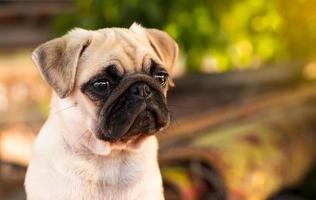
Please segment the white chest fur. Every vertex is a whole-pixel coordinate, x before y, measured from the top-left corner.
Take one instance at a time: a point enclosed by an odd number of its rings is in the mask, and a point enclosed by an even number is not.
[[[25,183],[28,200],[73,200],[85,199],[104,200],[117,200],[122,199],[131,200],[135,199],[139,200],[144,199],[163,199],[161,177],[157,161],[157,139],[153,136],[148,138],[143,147],[139,152],[113,152],[107,156],[92,156],[85,153],[87,152],[72,152],[64,142],[56,127],[48,120],[37,137],[33,147],[33,155],[28,169]]]

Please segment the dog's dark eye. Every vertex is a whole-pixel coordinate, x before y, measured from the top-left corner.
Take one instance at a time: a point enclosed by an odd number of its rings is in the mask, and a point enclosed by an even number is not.
[[[157,72],[154,76],[155,79],[160,83],[162,87],[165,87],[167,84],[168,78],[168,74],[165,72]]]
[[[106,80],[98,80],[94,82],[93,81],[92,85],[94,92],[100,95],[104,95],[107,94],[108,90],[110,87],[110,82]]]

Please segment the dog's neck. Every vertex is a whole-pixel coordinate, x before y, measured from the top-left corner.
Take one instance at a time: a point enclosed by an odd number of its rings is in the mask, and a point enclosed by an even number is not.
[[[162,182],[157,160],[157,139],[153,136],[149,137],[145,142],[144,147],[141,151],[132,153],[121,151],[113,151],[107,156],[94,155],[89,152],[79,151],[73,151],[65,141],[62,135],[63,130],[58,124],[52,116],[50,116],[38,136],[34,144],[33,155],[37,159],[33,159],[29,169],[35,168],[41,170],[29,170],[28,175],[34,179],[40,179],[48,176],[49,182],[45,183],[41,182],[35,182],[28,184],[34,188],[42,188],[41,184],[46,184],[45,188],[47,193],[51,193],[48,188],[56,186],[63,188],[60,194],[64,199],[104,199],[105,196],[108,199],[163,199],[162,192]],[[58,196],[54,199],[59,199],[62,197]]]

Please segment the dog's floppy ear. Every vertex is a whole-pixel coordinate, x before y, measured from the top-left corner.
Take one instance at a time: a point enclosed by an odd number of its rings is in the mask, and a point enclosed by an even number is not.
[[[171,72],[176,60],[178,56],[178,46],[176,42],[166,33],[157,29],[145,29],[147,33],[149,40],[150,43],[152,47],[158,56],[162,61],[167,68]]]
[[[68,96],[72,90],[74,86],[76,73],[80,56],[88,45],[90,44],[89,32],[83,29],[75,29],[66,35],[62,37],[54,39],[45,43],[41,45],[33,51],[32,55],[32,59],[36,66],[39,70],[42,76],[55,91],[60,98],[64,98]]]

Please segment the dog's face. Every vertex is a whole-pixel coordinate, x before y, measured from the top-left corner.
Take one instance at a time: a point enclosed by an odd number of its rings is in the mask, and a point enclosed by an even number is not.
[[[96,140],[105,141],[109,143],[127,143],[132,140],[139,140],[146,136],[154,134],[168,125],[170,119],[166,101],[167,89],[172,85],[171,72],[178,53],[177,44],[165,33],[159,30],[143,28],[134,23],[129,29],[114,28],[91,31],[76,29],[66,35],[43,44],[33,52],[33,60],[44,78],[54,90],[59,97],[60,102],[67,101],[74,105],[73,109],[65,110],[63,118],[69,124],[88,130],[86,134],[93,134]]]

